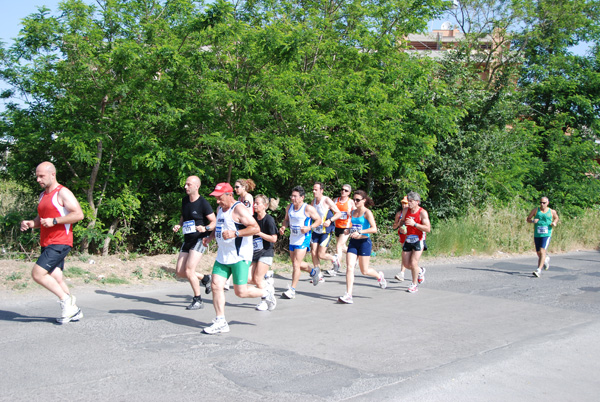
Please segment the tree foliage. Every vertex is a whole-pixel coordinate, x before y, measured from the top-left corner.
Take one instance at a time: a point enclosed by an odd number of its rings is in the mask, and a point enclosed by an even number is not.
[[[444,61],[416,57],[404,49],[406,34],[427,30],[427,22],[449,8],[450,2],[439,0],[218,1],[209,4],[190,0],[99,0],[92,5],[80,0],[65,0],[55,14],[44,8],[24,19],[21,33],[13,45],[1,48],[0,76],[11,88],[2,95],[8,102],[1,120],[3,161],[11,178],[35,187],[32,175],[36,164],[46,159],[56,163],[60,178],[81,200],[87,218],[77,234],[84,250],[135,247],[156,250],[174,239],[168,227],[178,219],[182,183],[188,175],[199,175],[206,195],[214,183],[252,177],[258,185],[256,192],[285,197],[294,185],[322,181],[336,189],[345,182],[369,191],[379,207],[378,216],[389,216],[407,191],[416,190],[425,195],[434,220],[463,213],[465,207],[520,196],[528,200],[542,192],[580,209],[598,204],[597,156],[598,86],[598,53],[583,57],[570,55],[568,48],[580,40],[597,41],[594,1],[579,0],[553,9],[554,2],[465,0],[455,12],[468,36]],[[584,15],[569,26],[563,14],[570,11]],[[492,34],[494,45],[484,50],[476,44]],[[482,64],[489,74],[481,76]]]

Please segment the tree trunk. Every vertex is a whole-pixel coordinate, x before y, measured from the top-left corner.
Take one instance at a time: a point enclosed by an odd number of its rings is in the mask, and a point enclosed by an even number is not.
[[[102,256],[107,256],[109,252],[109,246],[111,241],[111,237],[117,229],[120,219],[118,218],[114,220],[110,226],[108,233],[109,236],[105,238],[102,250]]]

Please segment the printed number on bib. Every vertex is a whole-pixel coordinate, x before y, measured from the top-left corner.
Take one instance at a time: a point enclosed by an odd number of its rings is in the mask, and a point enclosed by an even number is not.
[[[298,235],[302,234],[301,232],[301,228],[300,226],[296,226],[292,225],[290,229],[292,234],[294,235]]]
[[[348,213],[345,211],[341,211],[341,216],[340,220],[344,220],[348,219]]]
[[[259,237],[253,239],[253,249],[255,252],[263,249],[263,239]]]
[[[222,227],[220,226],[216,226],[215,229],[215,237],[218,239],[222,239]]]
[[[351,233],[361,231],[362,229],[362,224],[353,224],[350,230]]]
[[[417,243],[419,240],[419,236],[417,235],[408,235],[406,238],[405,242],[410,243]]]
[[[547,234],[549,233],[548,226],[538,226],[537,229],[537,234]]]
[[[183,222],[182,228],[183,234],[187,234],[194,233],[196,232],[196,228],[195,221],[193,220]]]

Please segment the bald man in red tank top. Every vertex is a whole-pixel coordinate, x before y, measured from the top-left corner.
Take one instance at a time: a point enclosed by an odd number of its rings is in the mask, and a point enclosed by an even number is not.
[[[56,170],[53,164],[49,162],[44,162],[36,167],[36,180],[44,190],[40,195],[38,206],[38,216],[32,220],[22,220],[20,227],[22,231],[35,228],[40,228],[40,236],[41,254],[32,270],[32,278],[38,283],[56,295],[59,299],[62,312],[61,317],[57,318],[57,322],[62,324],[72,321],[77,321],[83,317],[81,310],[77,307],[75,297],[70,294],[68,287],[63,278],[64,260],[73,245],[73,224],[83,219],[84,215],[79,203],[71,191],[57,182],[56,177]]]

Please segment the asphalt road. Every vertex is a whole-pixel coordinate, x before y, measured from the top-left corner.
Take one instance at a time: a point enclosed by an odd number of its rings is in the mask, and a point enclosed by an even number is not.
[[[123,286],[100,289],[74,289],[85,316],[80,322],[58,325],[53,322],[60,309],[50,293],[42,292],[0,299],[1,348],[0,401],[110,400],[115,401],[297,401],[405,401],[598,401],[600,390],[600,252],[580,252],[552,256],[551,267],[538,278],[531,276],[537,258],[532,256],[504,259],[458,260],[445,264],[427,265],[426,280],[417,294],[407,294],[408,281],[400,283],[392,279],[398,267],[381,265],[388,279],[388,289],[381,290],[374,279],[357,276],[353,305],[336,304],[337,297],[345,293],[344,277],[334,277],[314,288],[306,278],[299,284],[295,300],[280,300],[273,312],[255,312],[256,300],[243,300],[228,292],[226,313],[231,333],[209,336],[200,332],[215,317],[209,295],[202,311],[186,311],[190,296],[189,285],[181,282],[141,288]],[[278,276],[275,285],[279,295],[285,289],[290,277]]]

